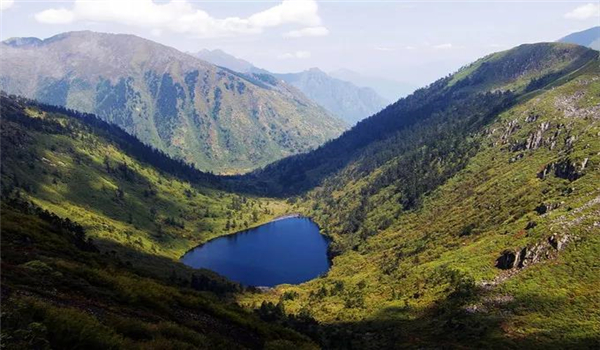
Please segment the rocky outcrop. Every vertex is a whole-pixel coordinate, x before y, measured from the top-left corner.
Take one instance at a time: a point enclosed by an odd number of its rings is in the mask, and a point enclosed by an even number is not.
[[[554,203],[542,203],[538,206],[535,209],[536,212],[541,215],[545,214],[555,209],[559,208],[562,204],[563,203],[556,202]]]
[[[517,249],[508,249],[503,251],[496,261],[496,267],[503,270],[521,269],[538,262],[555,257],[559,251],[563,250],[567,243],[571,240],[571,236],[566,234],[562,235],[554,234],[547,238],[546,240]]]
[[[588,158],[586,158],[580,163],[572,161],[567,158],[557,162],[553,162],[548,164],[539,172],[537,176],[541,179],[545,179],[548,175],[554,173],[555,176],[560,178],[567,179],[570,181],[576,180],[584,175],[584,171],[588,164]]]
[[[525,149],[529,150],[533,150],[538,148],[542,145],[543,139],[543,133],[548,130],[550,126],[550,122],[542,122],[536,131],[530,134],[527,140],[525,145]]]

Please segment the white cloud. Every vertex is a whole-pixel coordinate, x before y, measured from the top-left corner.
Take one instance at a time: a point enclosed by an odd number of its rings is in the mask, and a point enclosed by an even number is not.
[[[395,49],[391,47],[385,47],[379,46],[374,48],[379,51],[390,52],[395,51]]]
[[[435,49],[443,50],[445,49],[449,49],[453,48],[453,45],[451,43],[447,43],[443,44],[435,45],[432,47]]]
[[[300,24],[308,26],[317,26],[321,24],[321,20],[318,14],[318,7],[316,1],[312,0],[284,0],[282,3],[266,10],[253,15],[248,18],[248,20],[252,26],[263,27],[273,27],[291,23]]]
[[[152,0],[76,0],[71,9],[61,8],[53,8],[42,11],[35,15],[36,20],[43,23],[58,24],[64,24],[79,21],[108,22],[140,27],[160,32],[165,31],[202,37],[217,37],[261,33],[267,28],[293,24],[308,27],[327,28],[321,27],[321,19],[318,14],[318,6],[315,0],[284,0],[279,4],[245,18],[236,17],[216,18],[204,11],[195,7],[189,0],[172,0],[168,2],[156,3]]]
[[[417,48],[413,46],[408,45],[410,46],[405,46],[405,49],[408,50],[414,50]]]
[[[3,11],[8,9],[14,5],[14,0],[0,0],[0,10]]]
[[[74,18],[73,12],[63,8],[58,9],[49,9],[35,15],[36,20],[40,22],[52,24],[67,24],[73,22]]]
[[[322,26],[317,26],[319,27],[309,27],[298,30],[289,31],[289,32],[283,34],[284,37],[292,38],[309,37],[327,36],[329,34],[329,30],[326,28]]]
[[[308,51],[295,51],[297,52],[290,53],[286,53],[278,56],[278,59],[306,59],[311,57],[311,53]]]
[[[588,3],[590,4],[582,5],[567,13],[563,16],[568,19],[584,20],[596,17],[600,17],[600,4]]]

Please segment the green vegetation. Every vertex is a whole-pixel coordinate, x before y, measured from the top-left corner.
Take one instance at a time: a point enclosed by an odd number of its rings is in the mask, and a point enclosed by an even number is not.
[[[285,212],[286,205],[280,201],[238,195],[218,189],[218,178],[202,173],[183,163],[171,160],[162,154],[142,144],[122,131],[90,116],[80,115],[55,107],[35,105],[3,98],[2,152],[3,158],[2,170],[3,190],[7,194],[16,191],[46,209],[80,223],[99,244],[117,244],[142,252],[177,259],[190,248],[215,237],[257,225]],[[27,144],[26,148],[18,146]]]
[[[599,272],[597,262],[600,204],[600,141],[600,73],[596,52],[562,44],[549,51],[545,43],[539,47],[550,62],[569,56],[554,69],[539,61],[540,71],[518,64],[527,57],[518,48],[489,58],[508,62],[498,65],[514,71],[491,75],[483,61],[464,69],[471,71],[452,86],[453,76],[442,80],[381,112],[313,153],[285,159],[252,176],[256,190],[290,195],[297,188],[306,189],[290,200],[296,210],[314,218],[333,239],[334,264],[327,276],[298,286],[282,286],[265,295],[245,294],[238,299],[248,307],[264,302],[281,303],[287,313],[309,315],[324,324],[319,333],[328,348],[384,348],[394,343],[399,347],[592,347],[600,341]],[[525,261],[519,266],[505,270],[495,267],[506,250]],[[529,77],[530,81],[492,80],[496,76]],[[542,77],[551,77],[541,89],[527,88]],[[481,94],[475,85],[493,86],[497,92]],[[535,51],[536,45],[524,47],[525,52]],[[566,56],[564,48],[576,48]],[[336,153],[344,147],[354,151]],[[512,87],[512,93],[498,92]],[[547,52],[562,52],[555,57]]]
[[[255,316],[216,297],[213,293],[195,291],[189,288],[190,281],[182,277],[159,279],[150,277],[113,255],[100,253],[93,243],[84,236],[79,226],[45,211],[21,198],[5,198],[2,205],[2,283],[3,297],[2,320],[2,341],[4,349],[211,349],[276,348],[281,342],[304,349],[316,348],[309,339],[285,328],[265,323]],[[228,282],[218,282],[214,284],[228,289]],[[164,260],[165,268],[175,263]]]
[[[9,309],[3,312],[3,339],[9,339],[11,346],[80,344],[92,348],[142,348],[231,347],[266,348],[315,347],[371,349],[402,348],[597,348],[600,342],[600,272],[597,258],[600,253],[600,66],[597,52],[566,44],[526,45],[486,58],[403,99],[313,152],[284,159],[249,175],[223,178],[199,172],[186,164],[168,158],[93,117],[13,98],[2,98],[2,232],[3,288],[8,285]],[[247,290],[205,271],[193,271],[173,261],[187,249],[210,238],[263,222],[286,212],[300,212],[312,217],[332,239],[333,266],[327,275],[297,286],[283,285],[268,291]]]

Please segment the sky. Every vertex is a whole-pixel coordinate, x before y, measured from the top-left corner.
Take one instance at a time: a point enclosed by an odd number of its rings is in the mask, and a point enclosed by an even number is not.
[[[46,38],[62,32],[80,30],[133,34],[174,47],[182,51],[193,52],[203,49],[221,49],[233,55],[247,60],[256,66],[278,73],[299,71],[313,67],[327,71],[349,69],[364,75],[381,77],[423,86],[487,54],[507,49],[523,43],[554,41],[570,33],[600,25],[600,1],[535,1],[488,0],[468,1],[321,0],[219,0],[69,0],[59,1],[25,0],[0,0],[0,36],[2,40],[12,37],[33,37]]]

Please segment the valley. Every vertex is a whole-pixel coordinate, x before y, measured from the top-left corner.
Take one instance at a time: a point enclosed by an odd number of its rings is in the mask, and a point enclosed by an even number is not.
[[[362,121],[356,116],[344,123],[293,86],[297,76],[235,71],[136,36],[77,31],[44,39],[26,38],[3,40],[0,105],[2,297],[2,347],[8,349],[297,349],[597,348],[600,344],[600,59],[596,49],[565,42],[525,44],[487,55],[385,107]],[[314,79],[332,80],[313,70]],[[249,62],[234,62],[241,69],[248,69]]]

